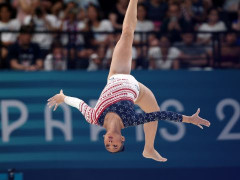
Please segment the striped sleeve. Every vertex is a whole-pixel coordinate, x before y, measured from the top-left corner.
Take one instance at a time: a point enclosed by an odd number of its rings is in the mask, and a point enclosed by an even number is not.
[[[80,104],[79,105],[79,110],[83,115],[88,123],[92,124],[96,124],[96,125],[98,124],[96,119],[95,116],[95,110],[87,105],[84,101],[81,100]]]
[[[96,119],[95,116],[95,110],[87,105],[83,100],[73,97],[66,96],[64,100],[65,103],[69,105],[78,109],[83,115],[88,123],[93,124],[98,124]]]

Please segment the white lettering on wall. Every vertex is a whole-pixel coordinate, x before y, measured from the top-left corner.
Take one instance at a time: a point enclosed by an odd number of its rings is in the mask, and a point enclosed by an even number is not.
[[[231,99],[227,98],[229,99],[224,99],[218,103],[217,107],[216,108],[216,114],[220,121],[223,121],[225,118],[224,112],[223,111],[225,107],[230,106],[233,108],[234,112],[232,116],[227,124],[223,130],[218,137],[219,140],[240,140],[240,133],[237,133],[231,132],[232,129],[239,119],[240,115],[240,106],[239,104],[236,100],[232,99]]]
[[[63,122],[56,120],[52,119],[52,113],[53,113],[52,109],[49,109],[48,106],[45,106],[45,132],[46,140],[48,141],[52,141],[53,139],[53,128],[57,128],[61,130],[63,133],[66,141],[71,141],[72,139],[72,122],[71,113],[70,106],[69,108],[66,104],[62,104],[58,107],[61,108],[62,108],[64,116],[64,122]]]
[[[171,124],[175,126],[178,130],[176,134],[170,134],[167,130],[166,128],[160,128],[159,132],[163,137],[165,139],[169,141],[178,141],[182,138],[184,137],[185,133],[185,125],[183,123],[179,123],[167,121],[166,122]],[[183,112],[184,110],[184,108],[182,104],[177,100],[173,99],[170,99],[165,101],[161,104],[160,109],[162,111],[166,111],[169,107],[173,107],[175,108],[177,112]]]
[[[2,134],[3,142],[9,142],[9,139],[12,132],[22,126],[27,121],[28,115],[28,111],[26,106],[21,102],[17,100],[5,100],[1,101],[1,108],[2,130]],[[18,108],[20,111],[20,115],[19,119],[15,121],[9,125],[9,117],[8,108],[10,108],[10,107],[14,108]]]

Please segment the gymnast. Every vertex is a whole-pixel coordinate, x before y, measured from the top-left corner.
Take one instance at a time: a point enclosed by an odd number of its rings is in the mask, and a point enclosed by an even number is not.
[[[198,116],[201,109],[198,109],[196,113],[191,116],[187,116],[168,111],[161,111],[155,98],[151,90],[138,81],[130,74],[132,61],[132,47],[135,29],[137,21],[137,8],[138,0],[130,0],[123,24],[122,34],[114,50],[112,60],[108,77],[107,84],[103,90],[95,107],[93,108],[89,107],[83,100],[76,98],[64,95],[62,90],[57,94],[48,100],[49,109],[54,106],[54,112],[60,104],[64,102],[69,105],[78,109],[84,116],[87,122],[93,124],[102,126],[106,129],[106,133],[104,136],[104,143],[107,150],[113,153],[120,152],[124,150],[125,137],[121,133],[121,129],[142,124],[144,124],[145,144],[142,155],[146,158],[150,158],[157,161],[164,162],[168,160],[161,156],[155,149],[154,145],[155,137],[158,125],[158,120],[165,120],[178,122],[191,123],[202,128],[202,124],[208,127],[210,126],[210,122]],[[134,109],[134,104],[138,105],[143,111],[143,113],[136,113]]]

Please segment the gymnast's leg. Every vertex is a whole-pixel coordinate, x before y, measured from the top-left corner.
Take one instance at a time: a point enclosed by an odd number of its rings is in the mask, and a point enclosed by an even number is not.
[[[109,77],[115,74],[130,74],[131,70],[132,58],[132,47],[134,35],[135,27],[136,29],[137,19],[137,6],[138,0],[130,0],[126,14],[124,19],[122,33],[120,39],[117,44],[114,50],[111,64],[108,78],[109,80]]]
[[[167,159],[162,157],[159,153],[155,150],[154,145],[155,138],[158,125],[158,121],[153,121],[155,122],[151,122],[144,124],[145,142],[144,150],[143,151],[143,155],[145,158],[149,158],[153,159],[157,161],[161,161],[163,162],[167,161]],[[158,111],[160,111],[160,109],[154,95],[153,94],[150,89],[149,89],[145,86],[143,84],[139,83],[140,87],[140,93],[138,98],[136,102],[135,102],[144,112],[148,113]]]

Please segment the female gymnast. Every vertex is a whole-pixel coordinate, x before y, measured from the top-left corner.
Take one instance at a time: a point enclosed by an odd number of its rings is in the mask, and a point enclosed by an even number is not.
[[[168,160],[163,157],[155,150],[154,145],[155,137],[158,125],[158,120],[166,120],[178,122],[191,123],[202,128],[202,124],[208,127],[210,126],[210,122],[201,118],[198,115],[201,109],[198,109],[196,113],[191,116],[186,116],[173,112],[165,111],[161,111],[153,94],[148,88],[139,82],[132,76],[130,75],[132,59],[132,46],[137,19],[137,8],[138,0],[130,0],[123,24],[122,34],[115,48],[113,55],[107,82],[107,84],[103,90],[95,107],[93,108],[89,107],[85,102],[77,98],[65,96],[62,91],[48,100],[49,109],[54,106],[54,111],[57,109],[58,105],[64,102],[67,104],[76,108],[83,114],[87,122],[102,126],[106,129],[106,133],[104,137],[104,143],[107,150],[113,153],[123,151],[125,138],[121,134],[121,129],[131,126],[136,126],[140,124],[144,124],[145,144],[142,155],[146,158],[150,158],[159,161],[164,162]],[[134,104],[138,105],[145,113],[136,113],[134,109]]]

